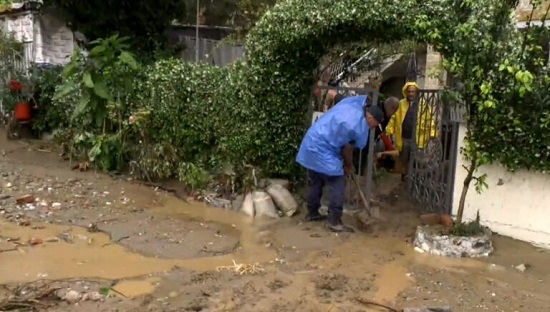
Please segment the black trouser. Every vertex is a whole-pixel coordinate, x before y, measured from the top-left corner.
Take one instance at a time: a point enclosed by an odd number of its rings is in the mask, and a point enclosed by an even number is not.
[[[323,193],[323,189],[326,184],[328,188],[330,199],[328,210],[328,219],[329,223],[336,225],[340,224],[343,212],[343,209],[345,201],[346,179],[344,175],[340,176],[329,176],[312,170],[308,170],[308,196],[307,200],[308,212],[311,214],[318,214],[318,211],[321,206],[321,200]]]

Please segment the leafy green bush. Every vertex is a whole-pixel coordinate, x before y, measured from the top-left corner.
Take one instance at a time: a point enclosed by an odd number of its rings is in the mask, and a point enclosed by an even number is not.
[[[135,127],[143,134],[146,146],[158,143],[171,147],[176,156],[170,159],[176,163],[170,165],[172,175],[176,175],[179,166],[178,162],[192,163],[205,168],[212,168],[215,164],[218,151],[218,139],[216,135],[216,127],[226,116],[221,109],[218,95],[226,77],[227,69],[201,65],[194,65],[173,59],[160,61],[146,68],[144,80],[138,81],[136,87],[139,91],[134,100],[138,102],[138,106],[142,113],[146,111],[145,118],[138,118],[135,123]],[[148,176],[155,177],[154,173],[149,171]],[[157,161],[166,161],[161,158]]]
[[[135,140],[134,133],[128,130],[128,120],[132,106],[128,99],[136,93],[134,78],[139,80],[141,73],[140,67],[129,50],[128,39],[116,35],[111,37],[91,42],[92,48],[86,58],[79,51],[75,51],[71,57],[71,62],[63,69],[63,83],[57,89],[53,100],[56,107],[66,107],[64,116],[68,122],[68,136],[71,140],[70,144],[71,156],[95,162],[98,167],[103,170],[124,170],[132,157],[130,147]]]
[[[521,63],[522,59],[510,49],[509,44],[493,55],[488,54],[501,44],[500,30],[500,25],[511,26],[510,13],[514,5],[493,0],[465,2],[430,0],[422,2],[408,0],[391,3],[374,0],[289,0],[277,4],[262,17],[248,35],[246,42],[247,59],[225,68],[188,64],[176,59],[161,60],[144,67],[129,58],[128,47],[116,37],[96,41],[88,60],[77,57],[66,71],[66,84],[56,100],[72,108],[71,128],[81,134],[78,141],[89,158],[99,163],[101,168],[109,170],[128,162],[145,177],[151,179],[177,177],[197,187],[206,183],[210,175],[230,165],[238,173],[251,166],[260,167],[266,175],[296,177],[295,153],[309,122],[307,114],[311,91],[319,61],[333,46],[355,41],[392,42],[405,39],[431,44],[446,57],[448,69],[465,83],[465,91],[459,97],[475,107],[494,102],[501,90],[494,88],[480,95],[485,78],[506,87],[517,73],[498,72],[498,67],[510,56],[514,62]],[[547,121],[540,118],[540,123],[532,122],[540,130]],[[509,114],[511,109],[503,107],[498,113]],[[543,145],[547,139],[546,135],[534,145]],[[545,82],[537,88],[544,89],[549,84]],[[116,156],[116,166],[109,160]],[[491,113],[485,113],[483,118],[490,118]]]
[[[33,99],[38,105],[38,109],[36,114],[33,118],[32,127],[36,133],[50,132],[58,128],[67,128],[69,120],[66,113],[68,108],[67,106],[56,106],[53,100],[57,87],[61,85],[62,81],[61,73],[63,68],[59,66],[55,66],[53,67],[39,67],[31,69],[33,79],[32,83],[35,87]]]

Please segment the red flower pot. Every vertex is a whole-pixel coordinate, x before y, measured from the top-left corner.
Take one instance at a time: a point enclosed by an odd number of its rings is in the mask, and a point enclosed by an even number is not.
[[[18,121],[26,121],[31,119],[31,107],[29,103],[25,102],[20,102],[15,106],[14,111],[15,119]]]
[[[19,82],[15,80],[10,80],[9,83],[10,89],[13,91],[17,92],[21,91],[22,87],[22,84]]]

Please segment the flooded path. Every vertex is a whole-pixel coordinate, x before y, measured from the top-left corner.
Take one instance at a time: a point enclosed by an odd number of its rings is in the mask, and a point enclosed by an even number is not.
[[[133,252],[111,240],[109,234],[100,232],[92,233],[82,227],[35,223],[30,227],[21,226],[10,222],[0,221],[0,238],[4,241],[8,241],[0,254],[0,284],[27,282],[40,279],[98,278],[107,279],[121,279],[168,271],[177,268],[196,271],[205,271],[216,270],[217,267],[233,265],[233,261],[240,263],[268,262],[275,259],[275,252],[257,242],[254,228],[245,216],[234,212],[210,208],[199,203],[189,204],[174,198],[168,198],[162,207],[155,209],[155,213],[166,213],[175,218],[194,219],[206,222],[216,222],[240,230],[240,248],[235,253],[221,256],[187,259],[163,259],[145,256]]]
[[[0,283],[12,287],[39,280],[56,280],[59,287],[81,293],[98,292],[106,287],[123,298],[103,298],[100,302],[90,301],[62,305],[58,310],[93,311],[166,311],[168,307],[181,311],[255,311],[264,312],[307,311],[378,311],[361,303],[360,299],[382,302],[395,307],[434,307],[451,306],[454,311],[546,311],[550,304],[550,297],[547,290],[550,286],[550,253],[519,242],[499,237],[495,238],[495,254],[485,260],[450,259],[415,253],[409,242],[418,220],[415,209],[404,193],[394,192],[400,185],[390,181],[387,188],[377,186],[387,224],[371,232],[345,235],[328,232],[322,224],[303,224],[300,216],[267,221],[255,220],[234,212],[206,207],[199,203],[188,204],[162,192],[90,172],[71,171],[64,162],[59,162],[55,153],[38,154],[30,145],[25,145],[22,150],[5,149],[10,152],[0,163]],[[260,263],[265,270],[259,274],[215,270],[221,266],[232,266],[236,264]],[[40,199],[30,207],[16,205],[16,199],[28,194]],[[100,231],[89,233],[87,226],[95,223]],[[524,272],[516,269],[521,263],[527,268]],[[0,292],[0,301],[10,294]]]

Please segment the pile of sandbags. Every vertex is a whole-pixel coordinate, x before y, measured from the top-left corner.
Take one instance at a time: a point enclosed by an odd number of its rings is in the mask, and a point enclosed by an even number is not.
[[[240,211],[252,217],[258,217],[263,216],[265,217],[276,218],[284,216],[291,217],[298,211],[298,204],[297,202],[289,190],[285,187],[283,183],[278,183],[275,181],[269,181],[264,191],[260,189],[246,194],[242,205]]]

